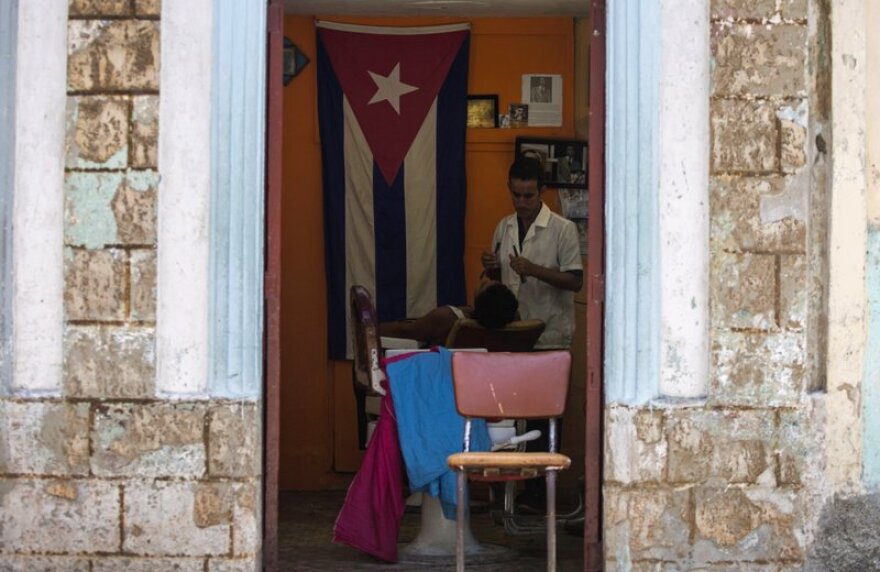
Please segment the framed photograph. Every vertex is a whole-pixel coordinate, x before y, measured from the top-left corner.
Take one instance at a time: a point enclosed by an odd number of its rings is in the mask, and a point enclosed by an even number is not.
[[[538,159],[543,164],[545,175],[545,186],[553,188],[587,189],[587,142],[583,140],[568,139],[516,137],[515,150],[516,155],[532,156]]]
[[[528,104],[518,103],[509,103],[509,115],[510,127],[515,128],[528,127],[529,108]]]
[[[498,95],[490,94],[492,95],[467,95],[467,127],[472,128],[498,128]]]

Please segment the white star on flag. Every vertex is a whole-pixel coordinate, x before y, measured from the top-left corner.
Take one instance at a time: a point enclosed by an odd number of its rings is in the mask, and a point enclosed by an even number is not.
[[[418,90],[420,88],[400,82],[400,63],[398,62],[387,77],[368,70],[368,72],[377,86],[377,90],[367,105],[387,100],[399,116],[400,112],[399,102],[402,95]]]

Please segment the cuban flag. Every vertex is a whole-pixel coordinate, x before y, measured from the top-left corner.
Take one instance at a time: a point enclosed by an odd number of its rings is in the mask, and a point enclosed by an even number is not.
[[[328,333],[330,358],[341,359],[351,356],[348,317],[348,291],[352,284],[364,285],[373,295],[380,322],[420,316],[440,305],[465,303],[464,269],[465,149],[469,30],[468,24],[410,28],[360,26],[319,21],[317,27],[318,98],[323,170],[326,268],[328,287]]]

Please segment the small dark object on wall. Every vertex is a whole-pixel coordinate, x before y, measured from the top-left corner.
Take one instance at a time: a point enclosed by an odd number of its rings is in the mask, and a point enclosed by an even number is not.
[[[283,83],[286,87],[293,78],[297,75],[306,67],[310,60],[289,38],[284,37],[283,60]]]

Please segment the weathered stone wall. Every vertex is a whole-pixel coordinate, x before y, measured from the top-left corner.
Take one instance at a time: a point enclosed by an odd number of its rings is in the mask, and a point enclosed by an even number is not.
[[[0,570],[255,570],[260,550],[260,410],[256,403],[215,400],[167,401],[155,396],[155,329],[157,225],[160,35],[160,0],[70,0],[68,35],[68,93],[65,170],[65,323],[63,392],[57,397],[12,396],[0,400]]]
[[[812,434],[820,414],[808,394],[821,376],[814,349],[822,345],[817,316],[823,309],[812,300],[822,299],[824,224],[822,122],[822,23],[825,16],[820,3],[806,0],[715,0],[711,2],[710,198],[710,376],[707,397],[685,403],[659,399],[650,408],[610,405],[606,412],[604,540],[607,570],[796,570],[803,566],[817,517],[814,500],[823,457]]]

